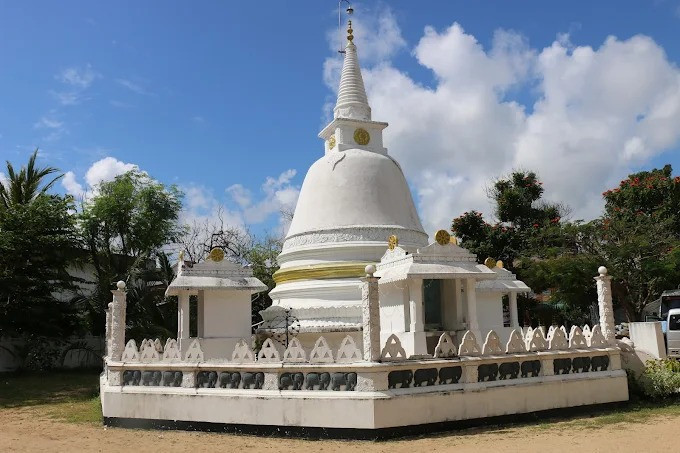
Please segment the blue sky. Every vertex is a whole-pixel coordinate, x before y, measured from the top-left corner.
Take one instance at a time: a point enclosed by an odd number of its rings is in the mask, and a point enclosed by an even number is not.
[[[112,175],[134,164],[165,183],[176,183],[188,191],[189,216],[207,216],[223,205],[229,220],[261,231],[278,228],[280,208],[291,207],[308,166],[324,152],[318,136],[332,98],[337,62],[330,41],[337,19],[334,1],[302,0],[294,2],[156,1],[135,2],[47,1],[18,2],[0,0],[0,157],[21,165],[36,146],[41,148],[41,161],[69,173],[70,190]],[[582,217],[596,215],[602,189],[634,169],[669,163],[680,169],[679,137],[658,132],[669,124],[645,125],[642,132],[629,133],[628,126],[607,132],[612,139],[595,140],[596,132],[577,142],[612,160],[591,162],[585,153],[563,161],[588,167],[591,172],[577,168],[573,174],[601,180],[576,197],[546,159],[531,157],[541,152],[521,143],[535,143],[535,136],[526,136],[537,101],[557,94],[541,84],[549,70],[538,69],[554,42],[562,43],[568,55],[578,49],[602,50],[609,35],[622,43],[589,70],[605,72],[616,58],[659,70],[638,75],[652,85],[668,84],[667,91],[640,90],[635,105],[615,123],[677,108],[671,94],[680,54],[680,0],[547,2],[543,1],[403,1],[355,2],[356,35],[375,120],[389,120],[395,131],[385,130],[386,142],[403,165],[427,228],[436,226],[467,209],[489,210],[481,191],[483,184],[511,168],[528,167],[555,177],[555,197],[565,197]],[[473,136],[441,150],[426,140],[446,130],[428,131],[427,115],[408,117],[408,125],[401,124],[409,106],[391,102],[400,92],[390,92],[383,80],[408,80],[415,96],[431,91],[439,94],[448,82],[461,80],[456,100],[475,90],[464,85],[475,78],[455,71],[483,71],[487,60],[514,73],[506,80],[490,80],[478,99],[497,96],[490,108],[468,119],[492,136],[512,122],[513,131],[498,134],[498,143],[482,143]],[[500,151],[519,142],[519,148],[498,167],[498,157],[490,151],[486,161],[472,159],[496,145]],[[625,58],[636,34],[650,38],[635,58]],[[624,108],[606,101],[600,102],[612,111],[589,112],[595,119],[614,117]],[[431,168],[414,162],[422,154],[415,143],[432,150]],[[436,36],[419,47],[428,25]],[[471,38],[482,52],[481,60],[475,60],[475,47],[465,47]],[[618,88],[611,99],[626,97],[628,89]],[[560,112],[534,122],[559,121]],[[456,162],[449,169],[436,164],[437,159]],[[573,144],[547,152],[564,155]],[[522,63],[507,63],[509,56],[521,55]],[[626,70],[609,77],[624,78],[633,71]],[[628,154],[612,153],[626,143]],[[640,87],[640,79],[633,78],[630,85]],[[566,131],[584,128],[576,122]],[[428,45],[444,49],[437,55]],[[107,159],[92,171],[93,163]],[[498,29],[508,32],[499,40]],[[671,106],[659,105],[665,97]],[[459,29],[449,29],[457,21]]]

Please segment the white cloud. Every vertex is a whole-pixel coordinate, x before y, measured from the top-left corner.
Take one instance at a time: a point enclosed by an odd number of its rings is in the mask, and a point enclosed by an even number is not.
[[[73,91],[59,92],[55,91],[50,91],[50,94],[61,104],[67,106],[74,105],[78,104],[85,99],[81,93]]]
[[[71,171],[67,171],[61,181],[62,185],[68,194],[72,195],[77,199],[84,198],[86,194],[82,186],[76,179],[75,173]]]
[[[43,116],[39,121],[34,124],[34,128],[39,129],[45,128],[52,129],[61,129],[64,123],[52,117],[47,117]]]
[[[122,162],[112,157],[108,156],[94,163],[87,171],[85,176],[85,180],[90,187],[94,187],[98,184],[102,182],[112,181],[117,176],[125,173],[128,171],[138,168],[135,164]]]
[[[294,209],[299,193],[299,186],[294,185],[291,180],[296,176],[296,170],[290,169],[283,172],[278,177],[267,177],[261,187],[264,197],[256,201],[251,191],[239,184],[234,184],[226,189],[232,200],[239,206],[245,223],[252,224],[258,224],[263,222],[273,214],[279,214],[279,226],[284,234],[288,227],[288,219],[285,213],[290,212]]]
[[[144,95],[148,95],[152,94],[139,84],[127,79],[120,78],[115,80],[115,82],[131,91],[135,93]]]
[[[83,67],[70,67],[63,70],[56,76],[57,80],[82,90],[89,88],[96,78],[101,76],[93,70],[90,64],[88,64]]]
[[[135,164],[122,162],[112,157],[108,156],[93,163],[88,169],[85,174],[85,186],[77,181],[75,173],[71,171],[67,172],[61,182],[65,190],[70,194],[78,198],[87,198],[96,193],[96,186],[101,183],[111,181],[116,177],[129,171],[138,168]]]
[[[470,209],[491,212],[485,189],[493,179],[519,168],[537,170],[543,179],[547,198],[564,202],[574,208],[574,218],[592,218],[600,213],[602,206],[601,192],[653,157],[680,144],[680,70],[669,60],[661,47],[648,37],[639,35],[625,40],[610,37],[598,47],[572,45],[567,34],[558,34],[554,43],[546,48],[534,48],[517,32],[497,30],[490,48],[485,48],[458,24],[454,24],[442,31],[428,26],[412,53],[417,63],[431,71],[435,81],[431,87],[424,86],[387,60],[367,64],[361,44],[357,44],[374,120],[390,122],[384,137],[390,153],[400,161],[415,192],[422,220],[429,231],[449,226],[452,218]],[[323,78],[333,90],[338,89],[329,69]],[[516,100],[518,92],[536,99],[524,104]],[[399,41],[392,37],[382,43],[400,49]],[[357,26],[355,33],[358,39],[364,31]],[[325,70],[336,64],[326,61]],[[399,30],[395,22],[389,28]],[[385,49],[382,55],[394,55]]]

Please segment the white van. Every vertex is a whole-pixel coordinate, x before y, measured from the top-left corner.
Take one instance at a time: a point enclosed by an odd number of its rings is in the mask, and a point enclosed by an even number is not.
[[[680,309],[675,308],[668,311],[666,336],[667,344],[667,354],[669,358],[680,359]]]

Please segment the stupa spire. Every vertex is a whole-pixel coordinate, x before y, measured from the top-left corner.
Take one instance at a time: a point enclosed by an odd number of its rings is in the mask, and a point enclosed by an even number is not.
[[[368,101],[364,85],[355,44],[353,42],[353,32],[351,21],[348,21],[348,30],[347,43],[345,50],[337,101],[334,111],[334,118],[345,118],[363,120],[371,120],[371,111]]]

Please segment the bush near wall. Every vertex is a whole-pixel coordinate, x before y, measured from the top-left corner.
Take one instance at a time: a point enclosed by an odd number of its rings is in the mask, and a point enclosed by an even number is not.
[[[636,382],[639,391],[645,396],[654,399],[666,398],[680,393],[680,362],[673,359],[666,359],[657,361],[653,360],[647,361],[645,370]]]

